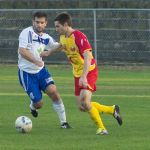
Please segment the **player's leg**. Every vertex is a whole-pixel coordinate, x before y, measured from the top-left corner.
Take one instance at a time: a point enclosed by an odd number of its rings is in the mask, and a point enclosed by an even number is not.
[[[99,134],[108,134],[107,130],[105,129],[107,128],[105,128],[100,115],[99,112],[96,107],[92,105],[91,101],[92,91],[93,93],[96,89],[96,87],[95,83],[97,79],[98,73],[97,67],[95,70],[89,73],[88,73],[87,77],[88,83],[88,87],[85,89],[79,86],[79,78],[74,77],[75,81],[75,94],[77,98],[77,102],[80,110],[84,111],[88,111],[89,114],[92,119],[95,123],[97,125],[98,129],[96,133]]]
[[[114,110],[114,106],[109,106],[103,105],[97,102],[91,102],[92,104],[92,106],[96,107],[99,112],[99,113],[103,113],[112,114],[113,116]]]
[[[92,92],[96,91],[96,81],[98,77],[98,72],[97,68],[91,72],[87,75],[88,85],[89,83],[88,90],[90,90]],[[114,107],[110,106],[101,105],[100,103],[96,102],[92,102],[92,106],[94,106],[99,112],[100,113],[108,113],[113,114],[114,110]]]
[[[53,105],[54,110],[57,112],[61,125],[62,128],[71,128],[69,124],[67,123],[66,118],[65,108],[62,100],[57,90],[55,85],[53,84],[52,84],[48,86],[47,87],[45,91],[50,98],[52,99]]]
[[[70,125],[67,123],[66,118],[65,107],[59,93],[58,92],[56,87],[54,83],[54,81],[50,73],[44,68],[43,68],[41,73],[40,76],[40,86],[43,91],[50,97],[53,103],[54,104],[52,104],[55,111],[57,112],[61,125],[62,128],[70,128]]]
[[[53,103],[53,107],[54,109],[57,113],[61,124],[61,128],[71,128],[71,127],[66,120],[65,106],[64,105],[59,93],[58,92],[56,86],[53,84],[52,84],[48,86],[47,87],[45,91],[50,98],[52,99]]]
[[[92,102],[92,104],[96,109],[97,107],[97,111],[98,110],[100,114],[103,113],[105,113],[113,115],[114,117],[117,121],[119,125],[122,125],[122,121],[123,123],[122,118],[120,114],[120,110],[118,105],[109,106],[103,105],[97,102]]]
[[[97,130],[96,134],[108,134],[108,133],[103,123],[100,115],[97,109],[93,106],[92,106],[91,102],[91,98],[92,92],[88,90],[84,89],[83,88],[80,92],[80,96],[76,96],[78,105],[80,110],[83,110],[88,112],[91,118],[97,126],[98,129]]]
[[[38,82],[36,76],[37,75],[30,74],[21,70],[18,71],[18,72],[20,84],[21,84],[25,91],[28,95],[30,98],[30,108],[31,112],[34,117],[37,117],[38,115],[37,109],[40,109],[41,108],[43,104],[42,99],[42,94],[39,88]]]

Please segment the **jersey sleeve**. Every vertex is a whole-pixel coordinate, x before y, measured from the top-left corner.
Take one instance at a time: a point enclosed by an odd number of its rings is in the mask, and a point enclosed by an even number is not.
[[[26,48],[28,48],[28,44],[31,43],[32,43],[32,35],[31,31],[28,31],[24,30],[20,33],[19,40],[19,47]]]
[[[45,49],[48,50],[54,49],[59,47],[59,43],[55,41],[52,37],[49,36],[49,42],[46,46]]]
[[[80,52],[81,53],[83,54],[86,50],[87,51],[92,50],[91,46],[85,34],[81,33],[83,32],[76,31],[74,34],[75,38],[75,42]]]

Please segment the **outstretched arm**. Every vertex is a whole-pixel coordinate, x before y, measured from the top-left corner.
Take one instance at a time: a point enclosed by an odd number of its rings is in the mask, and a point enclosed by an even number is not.
[[[60,51],[63,49],[62,45],[60,43],[55,46],[55,47],[48,50],[46,50],[42,52],[41,52],[40,56],[43,57],[51,55],[53,52]]]

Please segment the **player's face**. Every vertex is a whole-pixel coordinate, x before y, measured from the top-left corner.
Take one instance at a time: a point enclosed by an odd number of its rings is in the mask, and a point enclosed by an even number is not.
[[[34,30],[38,33],[42,33],[44,30],[47,24],[46,18],[45,17],[41,17],[39,18],[35,17],[35,19],[33,21],[33,26]]]
[[[65,34],[67,30],[67,27],[66,26],[59,23],[59,21],[56,21],[54,22],[56,31],[60,34]]]

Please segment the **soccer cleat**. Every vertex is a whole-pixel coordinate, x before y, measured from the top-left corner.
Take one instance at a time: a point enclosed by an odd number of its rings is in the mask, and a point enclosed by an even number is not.
[[[38,117],[38,111],[36,110],[34,110],[30,108],[32,116],[34,117]]]
[[[61,124],[61,128],[63,129],[67,129],[72,128],[67,122],[65,122]]]
[[[122,119],[120,113],[119,106],[118,105],[114,105],[114,111],[113,115],[114,117],[117,121],[119,125],[122,125]]]
[[[108,133],[109,132],[105,129],[98,128],[96,132],[96,135],[107,135]]]

